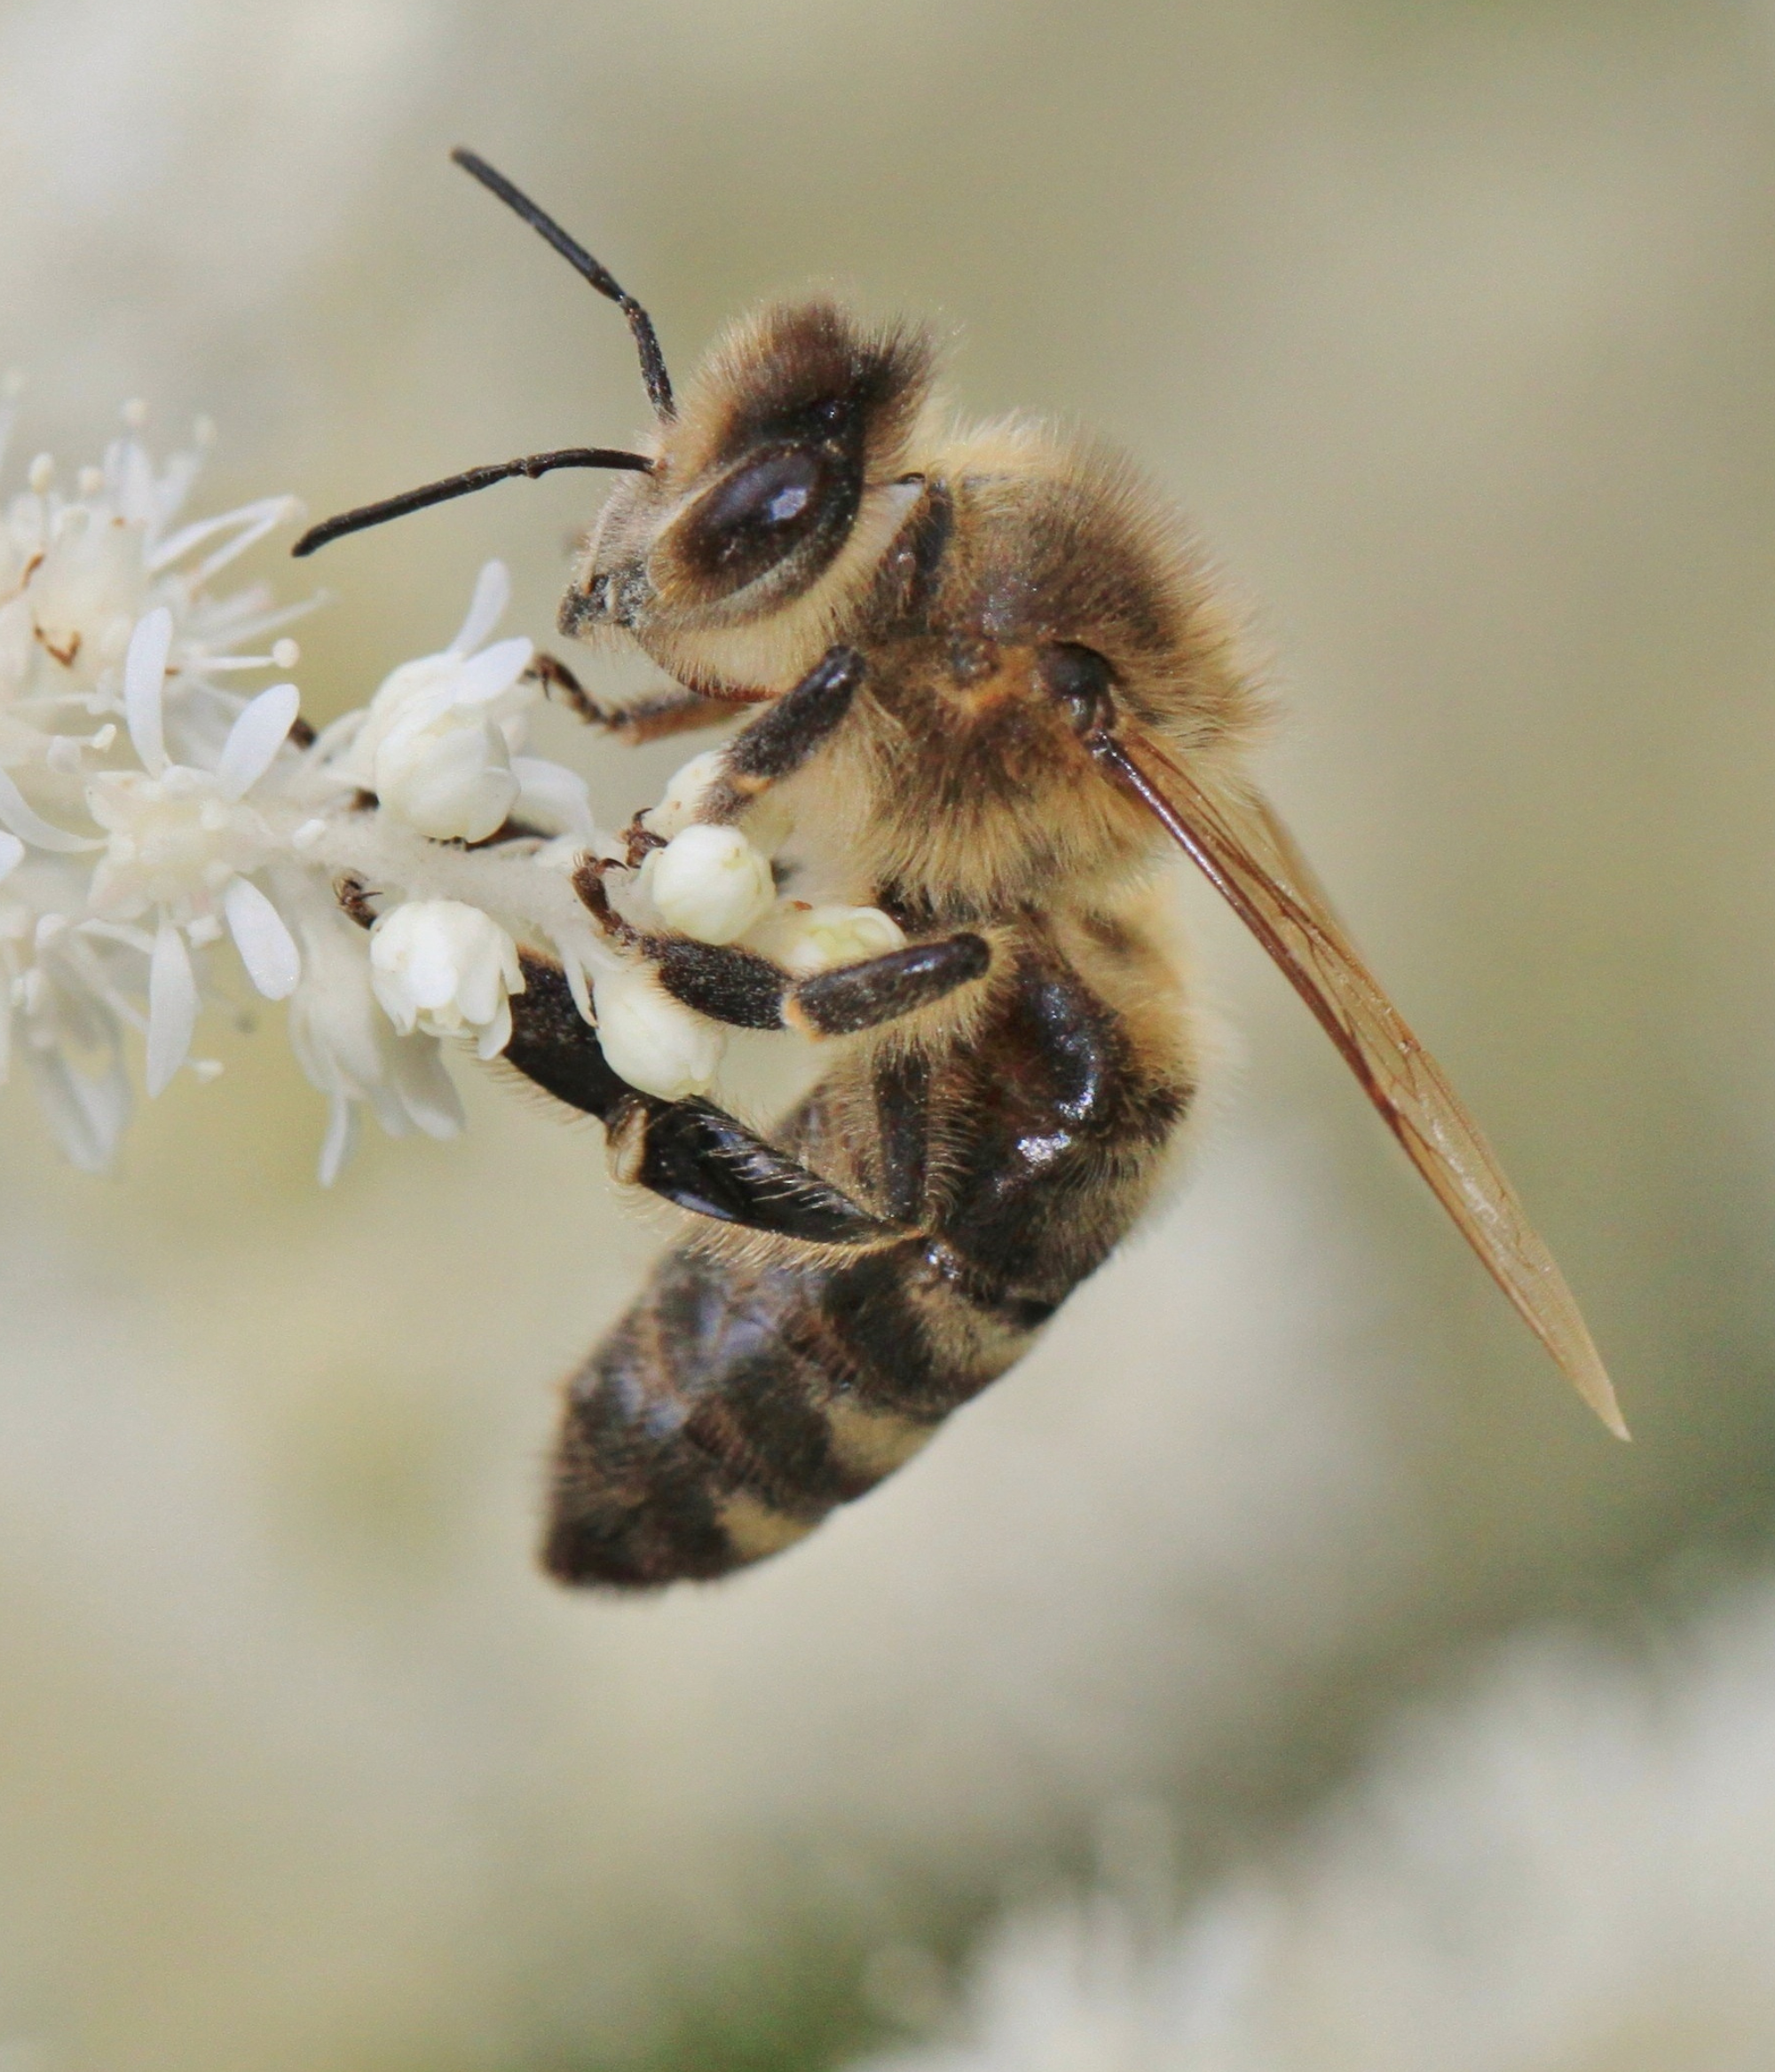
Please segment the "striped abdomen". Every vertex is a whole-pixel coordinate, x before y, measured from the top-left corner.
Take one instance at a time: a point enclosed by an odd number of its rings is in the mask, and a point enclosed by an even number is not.
[[[808,1532],[838,1505],[864,1493],[919,1448],[943,1417],[1014,1360],[1030,1334],[998,1329],[985,1358],[963,1364],[936,1356],[917,1312],[954,1301],[912,1241],[837,1269],[793,1263],[751,1269],[683,1250],[667,1257],[639,1301],[572,1385],[557,1461],[555,1502],[544,1561],[563,1579],[641,1585],[714,1576],[776,1551]]]
[[[888,1247],[833,1265],[828,1253],[749,1265],[687,1249],[676,1251],[568,1389],[543,1561],[564,1581],[638,1586],[718,1575],[783,1548],[911,1458],[943,1419],[1010,1366],[1070,1289],[1104,1259],[1150,1196],[1161,1155],[1188,1102],[1179,1032],[1156,1041],[1148,1014],[1140,1040],[1045,941],[1027,946],[968,1045],[840,1070],[837,1094],[816,1095],[785,1135],[801,1159],[917,1231]]]

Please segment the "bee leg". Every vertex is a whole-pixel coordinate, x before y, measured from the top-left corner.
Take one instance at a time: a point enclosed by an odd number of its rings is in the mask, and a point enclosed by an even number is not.
[[[693,814],[699,823],[729,824],[769,787],[801,767],[822,746],[847,713],[864,675],[863,659],[854,649],[834,645],[807,675],[728,742]],[[714,699],[688,689],[619,711],[597,706],[564,666],[550,656],[536,656],[530,675],[558,689],[581,717],[616,733],[633,745],[719,721],[730,716],[736,699]],[[580,894],[607,932],[622,938],[626,929],[616,920],[601,889],[602,866],[584,868],[577,881]],[[637,867],[649,850],[663,846],[667,837],[650,830],[648,811],[638,812],[627,831],[627,867]]]
[[[525,990],[509,996],[514,1031],[501,1057],[550,1095],[584,1113],[606,1122],[625,1102],[640,1096],[608,1064],[595,1031],[581,1016],[564,975],[557,964],[527,952],[519,952]]]
[[[880,1026],[941,1000],[962,986],[985,978],[992,963],[992,948],[983,937],[966,932],[935,941],[913,945],[797,982],[784,1006],[784,1024],[812,1036],[837,1036]]]
[[[784,1028],[784,1004],[794,984],[789,974],[771,960],[734,945],[712,945],[680,937],[642,936],[636,945],[649,961],[664,989],[684,1005],[727,1026],[769,1031]]]
[[[730,1026],[770,1031],[791,1028],[813,1037],[850,1034],[890,1022],[939,1000],[963,985],[984,977],[991,963],[991,948],[983,937],[966,933],[933,942],[919,944],[799,980],[762,955],[730,945],[712,945],[681,937],[638,936],[635,945],[652,964],[663,987],[684,1005]]]
[[[897,1241],[908,1234],[901,1226],[877,1217],[714,1105],[697,1098],[667,1103],[641,1095],[610,1124],[612,1169],[620,1181],[644,1187],[679,1206],[714,1220],[817,1245],[873,1247]]]
[[[599,703],[583,686],[567,665],[550,654],[537,652],[525,674],[553,694],[587,724],[599,727],[627,745],[637,745],[682,732],[715,725],[733,716],[735,701],[706,696],[690,688],[677,689],[622,707],[607,707]]]
[[[733,945],[707,945],[689,937],[643,933],[615,913],[604,888],[605,862],[592,858],[580,864],[573,881],[581,898],[605,934],[648,960],[667,991],[683,1004],[726,1025],[767,1031],[792,1028],[813,1037],[854,1033],[900,1018],[987,976],[993,953],[985,938],[967,931],[799,979],[768,958]]]
[[[726,744],[717,778],[696,807],[697,820],[718,824],[732,821],[769,787],[801,769],[825,742],[848,713],[866,671],[862,655],[853,648],[836,645],[798,682]]]
[[[503,1055],[506,1061],[550,1094],[606,1124],[615,1175],[712,1220],[822,1245],[871,1246],[903,1236],[899,1226],[882,1221],[710,1103],[696,1099],[671,1102],[636,1090],[609,1065],[595,1032],[580,1015],[563,972],[547,961],[526,953],[522,958],[526,990],[511,997],[514,1032]]]

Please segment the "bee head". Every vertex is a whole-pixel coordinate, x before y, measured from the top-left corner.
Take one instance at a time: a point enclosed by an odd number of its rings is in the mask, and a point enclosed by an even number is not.
[[[915,421],[929,393],[934,351],[925,332],[899,326],[868,331],[828,301],[772,306],[734,327],[707,358],[683,399],[674,394],[650,315],[593,256],[509,179],[472,152],[458,148],[452,158],[530,225],[599,293],[618,305],[630,326],[656,423],[644,451],[572,447],[476,468],[334,516],[305,532],[291,550],[305,557],[333,541],[519,476],[532,478],[564,467],[616,470],[622,482],[598,520],[560,610],[560,628],[572,636],[616,629],[687,680],[725,677],[768,690],[799,674],[824,644],[808,645],[856,600],[919,492],[919,478],[905,473]]]
[[[669,417],[659,420],[649,472],[624,475],[608,500],[561,606],[561,629],[574,636],[618,628],[680,676],[722,676],[773,687],[817,657],[846,608],[859,596],[920,489],[906,473],[915,423],[929,393],[934,352],[926,333],[902,326],[867,330],[830,301],[769,306],[736,325],[712,351]]]

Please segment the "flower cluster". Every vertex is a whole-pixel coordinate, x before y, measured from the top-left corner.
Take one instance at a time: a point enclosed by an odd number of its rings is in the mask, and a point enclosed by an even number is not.
[[[287,1002],[291,1042],[304,1072],[330,1102],[320,1177],[337,1174],[366,1106],[390,1134],[454,1135],[462,1118],[443,1051],[462,1037],[490,1058],[509,1040],[523,942],[556,959],[617,1070],[640,1088],[673,1099],[708,1087],[721,1059],[722,1031],[667,995],[644,960],[600,933],[572,884],[585,853],[619,853],[594,827],[584,779],[562,764],[525,754],[527,715],[541,693],[527,638],[493,638],[509,597],[501,565],[482,570],[464,624],[444,649],[396,668],[366,703],[316,735],[300,718],[297,685],[287,679],[250,693],[237,684],[296,668],[300,652],[282,630],[311,605],[279,605],[263,584],[219,590],[217,578],[298,507],[282,496],[181,523],[209,432],[157,467],[138,436],[144,415],[134,406],[101,463],[67,483],[44,455],[0,514],[0,1082],[21,1059],[65,1152],[88,1170],[111,1161],[132,1108],[127,1037],[143,1038],[146,1092],[158,1096],[185,1071],[211,1079],[222,1067],[191,1053],[203,1005],[239,992],[234,968],[263,999]],[[697,819],[714,760],[703,755],[682,771],[648,821],[665,840],[618,898],[627,920],[718,943],[745,941],[801,975],[895,946],[895,923],[874,909],[815,907],[778,897],[769,852],[788,830],[760,820],[756,836]],[[374,890],[376,917],[367,931],[340,908],[338,886],[350,878]],[[0,458],[13,406],[10,393],[0,415]]]

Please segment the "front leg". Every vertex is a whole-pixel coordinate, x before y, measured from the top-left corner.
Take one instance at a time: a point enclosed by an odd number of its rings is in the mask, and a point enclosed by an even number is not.
[[[772,786],[801,769],[831,736],[846,716],[864,677],[864,662],[856,649],[836,645],[800,680],[720,749],[709,779],[685,819],[706,824],[730,823]],[[649,825],[652,816],[643,813],[640,823]]]
[[[738,708],[760,701],[760,693],[710,696],[696,689],[680,686],[626,706],[606,706],[596,700],[565,664],[551,654],[537,652],[526,674],[587,724],[599,727],[626,745],[637,746],[680,733],[719,725],[731,719]]]
[[[872,1246],[903,1235],[710,1103],[696,1099],[671,1102],[640,1092],[614,1072],[593,1030],[580,1016],[559,967],[526,952],[521,957],[526,990],[510,997],[514,1032],[502,1056],[548,1093],[605,1123],[615,1176],[709,1219],[822,1246]]]

